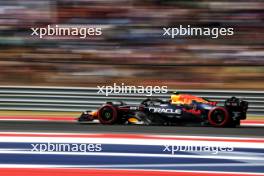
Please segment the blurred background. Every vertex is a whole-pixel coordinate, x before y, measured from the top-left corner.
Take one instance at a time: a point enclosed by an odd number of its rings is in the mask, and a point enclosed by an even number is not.
[[[0,77],[1,85],[82,86],[112,85],[114,83],[124,83],[128,85],[165,85],[169,88],[206,89],[239,89],[260,90],[264,88],[264,36],[263,32],[264,4],[263,0],[231,0],[227,1],[207,0],[188,0],[182,1],[164,0],[38,0],[0,0]],[[76,37],[52,37],[40,39],[31,35],[30,27],[45,27],[50,24],[73,25],[96,25],[102,27],[103,36],[83,39]],[[205,27],[233,27],[235,34],[231,36],[225,36],[214,39],[207,37],[181,37],[170,39],[163,36],[163,27],[176,27],[180,25],[186,25]]]

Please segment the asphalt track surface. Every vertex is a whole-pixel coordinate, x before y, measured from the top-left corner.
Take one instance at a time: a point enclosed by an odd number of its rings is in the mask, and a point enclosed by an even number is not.
[[[49,132],[66,133],[64,132],[73,133],[125,133],[132,134],[130,133],[145,134],[160,134],[177,135],[212,136],[229,136],[258,137],[264,137],[264,127],[246,127],[246,126],[235,128],[222,128],[206,127],[168,126],[146,126],[124,125],[113,125],[87,124],[72,123],[56,122],[26,122],[4,121],[0,123],[0,132]]]

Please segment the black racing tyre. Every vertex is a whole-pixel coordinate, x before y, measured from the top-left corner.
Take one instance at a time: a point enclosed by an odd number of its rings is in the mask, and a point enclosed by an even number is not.
[[[213,108],[213,109],[209,111],[208,116],[208,120],[210,124],[211,125],[215,127],[223,127],[227,126],[230,122],[230,119],[229,114],[225,108],[221,107],[217,107]]]
[[[118,118],[117,109],[113,106],[109,104],[107,104],[105,105],[98,110],[98,120],[99,120],[101,124],[113,124],[117,122]]]

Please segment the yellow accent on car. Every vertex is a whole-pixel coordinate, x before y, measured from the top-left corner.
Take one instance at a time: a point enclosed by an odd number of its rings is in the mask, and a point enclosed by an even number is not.
[[[97,118],[98,114],[98,112],[97,111],[93,111],[89,113],[91,114],[89,115],[91,115],[95,118]]]
[[[129,117],[128,122],[133,123],[137,123],[138,121],[138,119],[136,118],[130,118]]]
[[[171,95],[171,103],[174,104],[182,104],[182,102],[180,100],[180,95]]]

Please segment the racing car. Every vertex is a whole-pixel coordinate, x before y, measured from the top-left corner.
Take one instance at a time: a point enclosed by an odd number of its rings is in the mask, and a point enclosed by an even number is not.
[[[169,100],[165,100],[152,98],[148,98],[144,100],[137,106],[128,105],[122,101],[114,102],[107,102],[101,106],[97,111],[84,111],[78,119],[79,122],[89,122],[97,120],[102,124],[108,125],[115,124],[131,124],[154,125],[197,125],[202,126],[225,127],[235,127],[240,125],[240,120],[246,119],[246,117],[248,106],[248,102],[235,97],[233,97],[226,99],[223,106],[217,106],[218,102],[209,100],[205,98],[187,94],[181,94],[177,92],[172,94]]]

